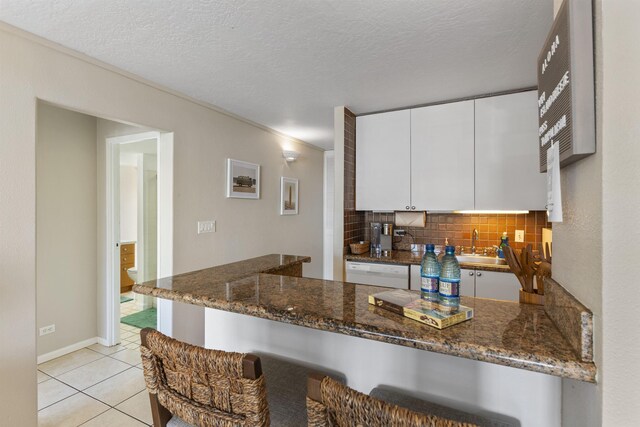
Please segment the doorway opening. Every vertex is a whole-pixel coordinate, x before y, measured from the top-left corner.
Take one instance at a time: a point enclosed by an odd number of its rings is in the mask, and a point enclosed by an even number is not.
[[[120,322],[137,328],[151,327],[155,329],[157,325],[155,298],[132,293],[133,283],[156,280],[157,274],[157,137],[143,140],[121,143],[119,160],[120,168],[119,202],[120,218]]]
[[[38,100],[36,116],[36,300],[38,383],[38,415],[41,423],[57,424],[52,420],[80,396],[79,390],[97,399],[117,389],[124,406],[117,408],[135,418],[137,412],[123,402],[137,397],[145,389],[142,373],[136,366],[140,364],[138,328],[120,323],[122,286],[120,270],[122,261],[129,264],[121,276],[128,278],[127,269],[133,267],[132,275],[136,278],[136,266],[161,277],[172,275],[173,213],[173,134],[111,120]],[[125,153],[135,146],[134,141],[152,143],[156,153],[141,150],[129,155],[136,159],[130,196],[138,212],[138,177],[142,180],[140,193],[147,194],[146,206],[155,206],[155,216],[138,226],[138,217],[125,217],[131,228],[121,238],[131,245],[125,257],[120,255],[121,244],[120,213],[120,151]],[[170,301],[157,302],[158,318],[155,326],[170,335],[172,306]],[[139,242],[137,229],[146,228],[145,240]],[[141,309],[152,305],[153,301],[141,299]],[[136,249],[140,242],[142,246],[139,260],[135,261]],[[138,158],[145,174],[137,174]],[[136,304],[140,298],[133,297],[131,303]]]
[[[131,336],[135,336],[138,329],[149,327],[166,331],[168,328],[160,326],[158,321],[163,315],[170,316],[170,305],[160,303],[155,298],[133,293],[131,289],[135,283],[141,283],[171,274],[171,262],[172,168],[172,135],[153,131],[115,137],[106,139],[107,151],[107,315],[108,320],[107,345],[114,345]]]

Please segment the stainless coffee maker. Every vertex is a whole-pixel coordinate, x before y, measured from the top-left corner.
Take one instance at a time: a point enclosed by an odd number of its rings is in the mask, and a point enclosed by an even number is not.
[[[376,254],[380,254],[382,249],[381,247],[381,243],[382,223],[370,223],[371,231],[370,229],[371,235],[370,241],[371,243],[371,252]]]
[[[383,252],[387,252],[392,250],[393,233],[393,223],[383,223],[382,226],[380,241],[381,251]]]

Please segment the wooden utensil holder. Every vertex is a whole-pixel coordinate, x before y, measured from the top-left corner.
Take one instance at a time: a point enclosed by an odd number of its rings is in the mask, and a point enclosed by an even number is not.
[[[524,292],[521,288],[519,294],[519,302],[522,303],[542,305],[544,305],[544,295],[533,293]]]

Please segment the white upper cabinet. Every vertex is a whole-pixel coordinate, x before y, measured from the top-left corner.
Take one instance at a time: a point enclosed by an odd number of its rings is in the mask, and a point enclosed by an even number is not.
[[[404,110],[356,117],[356,210],[405,210],[410,204],[411,195],[410,190],[410,110]]]
[[[545,210],[546,192],[546,175],[539,173],[538,142],[537,91],[524,92],[479,99],[475,100],[475,210]]]
[[[539,173],[538,146],[537,91],[530,91],[479,99],[357,117],[356,142],[356,209],[381,211],[402,210],[454,211],[465,210],[545,210],[546,198],[546,176]]]
[[[474,100],[430,106],[411,110],[411,195],[412,209],[437,211],[460,210],[474,210]]]

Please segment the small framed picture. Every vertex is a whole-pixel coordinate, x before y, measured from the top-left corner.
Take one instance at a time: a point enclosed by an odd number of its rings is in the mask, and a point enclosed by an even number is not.
[[[227,159],[227,189],[226,196],[230,198],[260,199],[260,165],[232,159]]]
[[[298,215],[298,179],[283,177],[281,177],[281,215]]]

